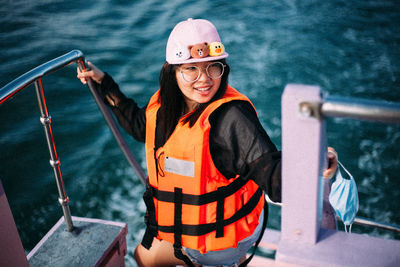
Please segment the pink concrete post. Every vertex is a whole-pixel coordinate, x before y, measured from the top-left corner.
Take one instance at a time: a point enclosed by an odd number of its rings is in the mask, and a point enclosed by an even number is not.
[[[322,176],[323,157],[325,153],[326,145],[325,134],[325,123],[314,117],[308,116],[311,110],[300,110],[300,104],[304,101],[311,103],[321,102],[320,87],[297,85],[286,85],[282,98],[282,201],[283,205],[282,210],[282,223],[281,227],[282,231],[281,240],[307,245],[311,245],[316,244],[321,223],[323,185]]]
[[[326,164],[325,154],[326,150],[326,132],[324,118],[319,115],[322,100],[319,87],[299,85],[287,85],[282,97],[282,211],[281,234],[275,258],[275,266],[319,266],[399,266],[400,258],[400,242],[396,240],[390,240],[354,233],[350,234],[336,230],[332,227],[322,227],[323,192],[324,182],[322,176],[323,165]],[[325,187],[329,188],[329,184],[325,183]]]
[[[0,179],[0,266],[15,266],[20,267],[29,266],[16,226],[4,191]]]

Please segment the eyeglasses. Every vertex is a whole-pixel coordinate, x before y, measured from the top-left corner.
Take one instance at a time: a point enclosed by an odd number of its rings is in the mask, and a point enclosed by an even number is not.
[[[200,78],[201,72],[200,68],[198,66],[192,65],[194,66],[189,66],[181,68],[180,71],[181,74],[183,79],[187,82],[195,82]],[[207,76],[212,79],[217,79],[223,76],[225,65],[220,62],[214,62],[210,64],[205,68]]]

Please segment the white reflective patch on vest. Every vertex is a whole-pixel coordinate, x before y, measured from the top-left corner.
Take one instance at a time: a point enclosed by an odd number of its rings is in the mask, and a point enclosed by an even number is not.
[[[190,177],[194,177],[195,171],[195,163],[191,161],[182,160],[174,158],[169,157],[165,157],[165,171],[167,172],[176,174]]]

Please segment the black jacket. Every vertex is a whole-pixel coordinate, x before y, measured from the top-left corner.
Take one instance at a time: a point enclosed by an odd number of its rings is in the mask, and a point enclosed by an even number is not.
[[[210,117],[211,128],[209,137],[211,154],[214,163],[218,170],[228,179],[232,178],[239,174],[242,179],[252,179],[264,190],[271,200],[277,202],[281,202],[281,152],[278,151],[261,125],[254,109],[248,102],[242,101],[233,101],[224,104],[212,113]],[[106,74],[98,90],[104,100],[111,108],[122,127],[137,140],[143,142],[145,141],[146,119],[145,114],[146,106],[140,109],[134,100],[128,98],[120,91],[119,87],[108,74]],[[157,132],[156,135],[156,146],[161,147],[166,141],[164,136]]]

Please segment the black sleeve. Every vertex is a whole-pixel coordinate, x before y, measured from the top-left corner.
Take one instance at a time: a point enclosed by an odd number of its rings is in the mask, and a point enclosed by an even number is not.
[[[145,141],[146,118],[145,113],[147,107],[139,108],[137,104],[134,100],[127,98],[120,90],[118,84],[115,83],[111,76],[106,73],[100,86],[98,86],[97,90],[104,101],[108,106],[110,106],[118,121],[123,128],[138,141],[143,142]]]
[[[232,101],[223,105],[213,112],[210,118],[211,129],[210,132],[210,145],[211,155],[216,167],[228,179],[235,177],[238,173],[242,179],[252,179],[263,189],[272,201],[281,202],[281,152],[277,150],[260,123],[254,109],[251,104],[245,101]]]

